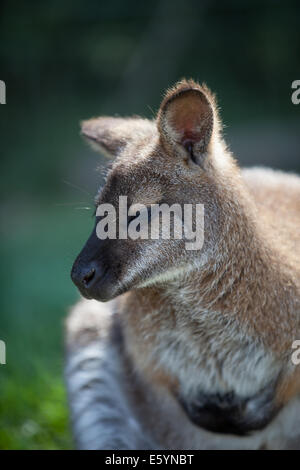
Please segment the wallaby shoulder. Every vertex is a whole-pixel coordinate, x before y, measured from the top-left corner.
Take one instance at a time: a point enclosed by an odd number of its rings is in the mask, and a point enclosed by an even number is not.
[[[280,251],[284,250],[286,259],[290,259],[293,264],[293,268],[299,273],[299,288],[300,286],[300,177],[296,174],[260,167],[242,169],[242,175],[246,185],[256,204],[257,210],[258,223],[262,223],[269,232],[267,236],[272,237],[272,245]]]

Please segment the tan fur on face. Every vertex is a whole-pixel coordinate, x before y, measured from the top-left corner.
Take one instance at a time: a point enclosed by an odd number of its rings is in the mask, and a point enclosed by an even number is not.
[[[125,241],[121,247],[122,274],[118,280],[129,291],[116,300],[124,338],[124,349],[130,358],[132,370],[144,380],[152,390],[161,390],[171,401],[178,392],[189,398],[199,391],[214,394],[223,394],[233,390],[241,397],[254,396],[270,383],[276,384],[274,402],[284,407],[282,412],[265,432],[255,434],[248,444],[254,448],[273,439],[274,447],[280,425],[290,433],[298,418],[289,410],[298,408],[300,389],[299,368],[291,363],[293,341],[300,338],[300,180],[298,176],[266,169],[241,170],[228,150],[221,136],[221,127],[214,97],[208,89],[192,81],[184,80],[168,91],[161,105],[156,122],[139,119],[99,118],[83,124],[83,133],[101,148],[108,149],[115,159],[98,203],[115,203],[119,195],[127,195],[131,202],[149,204],[163,201],[169,204],[200,203],[205,206],[205,239],[202,251],[187,253],[181,241],[161,240],[154,243]],[[219,447],[230,445],[220,437]],[[167,416],[160,419],[165,423],[173,417]]]

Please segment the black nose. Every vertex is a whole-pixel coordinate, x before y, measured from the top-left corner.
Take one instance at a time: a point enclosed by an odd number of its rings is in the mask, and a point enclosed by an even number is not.
[[[95,268],[91,268],[83,277],[82,282],[86,288],[87,287],[92,283],[92,282],[95,277],[95,272],[96,272]]]
[[[79,263],[74,263],[71,273],[72,280],[76,286],[80,289],[87,289],[91,288],[96,281],[97,277],[97,270],[98,272],[97,266],[93,263],[89,263],[83,266]]]

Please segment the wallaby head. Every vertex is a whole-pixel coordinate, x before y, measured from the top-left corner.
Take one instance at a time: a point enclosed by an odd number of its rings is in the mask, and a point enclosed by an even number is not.
[[[238,172],[231,157],[224,152],[225,147],[220,137],[220,126],[214,97],[205,86],[201,86],[192,81],[183,81],[167,92],[155,121],[138,118],[123,118],[101,117],[82,122],[82,133],[94,148],[114,159],[105,184],[97,196],[96,205],[102,207],[105,213],[106,204],[111,204],[116,209],[116,237],[99,240],[95,228],[73,267],[71,276],[83,295],[105,301],[131,289],[150,284],[162,279],[172,277],[196,264],[202,263],[215,252],[215,247],[224,222],[224,215],[220,209],[220,198],[224,197],[217,181],[230,172],[230,185],[235,174],[238,180]],[[204,205],[204,222],[192,207],[192,227],[198,222],[195,238],[199,237],[204,227],[203,243],[196,249],[187,250],[184,238],[177,238],[173,230],[168,237],[151,237],[150,225],[155,212],[151,210],[154,204],[168,204],[172,220],[172,204],[179,204],[184,217],[184,205]],[[122,236],[119,232],[143,221],[149,221],[149,239]],[[134,213],[121,216],[120,198],[127,197],[127,206],[137,209],[141,203],[147,210],[138,212],[139,217],[134,220]],[[96,225],[101,221],[101,217],[96,217]]]
[[[128,291],[133,291],[126,309],[131,312],[126,327],[131,338],[131,352],[142,369],[147,363],[149,370],[162,370],[162,375],[171,375],[170,386],[194,422],[210,429],[241,434],[264,427],[285,404],[299,393],[300,379],[290,362],[291,345],[299,329],[299,263],[280,234],[271,230],[268,217],[257,205],[247,189],[241,172],[223,141],[215,98],[207,88],[192,81],[184,80],[168,91],[162,102],[156,119],[99,117],[82,123],[82,134],[96,149],[113,159],[105,184],[97,196],[96,226],[73,266],[72,279],[84,297],[107,301]],[[187,205],[204,207],[204,216],[192,209],[192,226],[196,241],[200,231],[203,235],[196,249],[187,249],[186,237],[177,236],[180,227],[175,225],[169,237],[162,236],[163,223],[151,208],[156,204],[183,208]],[[156,216],[160,221],[158,237],[138,237],[133,229],[145,225],[149,234]],[[98,229],[109,222],[115,223],[114,237],[99,237]],[[130,209],[124,217],[124,197]],[[155,311],[156,320],[147,314]],[[111,206],[116,212],[107,215]],[[136,235],[127,236],[130,231]]]

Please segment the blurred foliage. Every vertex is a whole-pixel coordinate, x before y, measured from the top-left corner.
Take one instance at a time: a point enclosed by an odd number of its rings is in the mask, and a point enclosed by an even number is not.
[[[91,226],[92,215],[93,196],[102,176],[92,170],[101,160],[82,144],[78,135],[78,121],[99,114],[140,114],[152,118],[165,88],[184,76],[207,82],[218,95],[228,133],[237,149],[242,149],[240,127],[246,130],[244,163],[261,162],[300,171],[299,146],[299,107],[291,105],[291,82],[300,77],[299,1],[270,1],[160,0],[146,2],[113,0],[109,2],[93,0],[11,1],[3,0],[0,7],[0,78],[7,84],[7,104],[0,107],[1,149],[1,297],[0,338],[7,342],[7,365],[0,367],[0,448],[72,448],[63,380],[63,319],[69,306],[79,296],[69,279],[70,267]],[[266,145],[265,122],[276,123]],[[262,133],[261,144],[258,148],[256,131]]]

